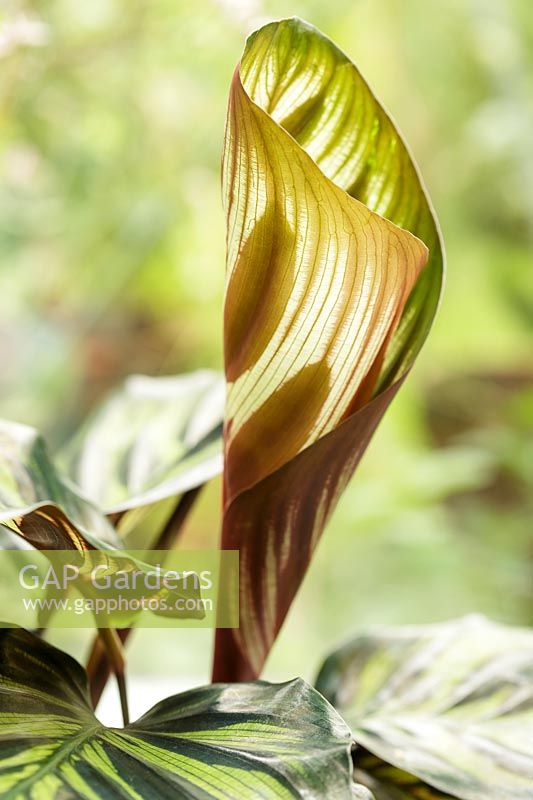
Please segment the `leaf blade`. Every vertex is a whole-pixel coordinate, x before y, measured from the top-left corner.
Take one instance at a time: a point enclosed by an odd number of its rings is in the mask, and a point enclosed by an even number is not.
[[[60,462],[71,479],[89,497],[109,514],[121,513],[183,493],[204,483],[219,473],[222,467],[221,443],[224,390],[222,379],[217,373],[207,370],[177,376],[151,377],[139,375],[130,376],[121,387],[106,399],[60,455]]]
[[[228,389],[225,429],[224,514],[222,546],[241,550],[241,630],[217,633],[214,674],[216,680],[242,680],[258,676],[331,511],[361,457],[375,427],[401,383],[427,331],[409,314],[409,331],[417,340],[409,355],[403,344],[390,363],[409,302],[424,272],[430,271],[430,285],[440,293],[442,260],[436,223],[410,157],[390,122],[353,65],[325,37],[296,19],[270,24],[251,36],[231,89],[223,167],[228,223],[228,272],[225,309],[225,364]],[[343,150],[333,111],[339,94],[331,83],[341,61],[347,108],[362,90],[383,127],[392,152],[400,153],[410,172],[403,182],[398,180],[398,163],[388,170],[378,163],[350,185],[331,168]],[[421,241],[359,202],[361,198],[383,211],[398,204],[397,222],[415,194],[425,222],[431,229],[438,254],[431,254],[430,268],[422,269],[428,253]],[[402,196],[384,205],[374,189],[380,183],[409,187]],[[359,145],[347,153],[346,169],[363,169]],[[416,289],[429,320],[436,311],[430,293]],[[372,121],[355,128],[362,141],[372,135]],[[292,462],[299,459],[300,487]],[[318,140],[324,155],[312,149]],[[313,468],[323,479],[314,481]],[[327,445],[312,453],[326,439]]]
[[[384,412],[400,387],[400,380],[377,397],[312,447],[305,450],[280,470],[240,496],[227,510],[224,519],[223,548],[240,550],[241,576],[239,585],[247,591],[244,595],[241,590],[240,629],[220,629],[216,631],[215,674],[218,680],[246,680],[260,673],[274,639],[282,625],[295,593],[305,573],[314,548],[324,526],[364,452]],[[267,574],[263,567],[273,563],[276,551],[283,554]],[[316,514],[311,500],[314,496],[320,499],[320,513]],[[286,519],[291,519],[290,537],[287,532]]]
[[[225,346],[228,393],[226,412],[226,496],[228,501],[275,470],[333,428],[363,403],[368,392],[363,382],[389,339],[428,253],[422,243],[371,212],[324,177],[307,154],[248,97],[236,73],[230,103],[229,147],[238,150],[239,166],[225,177],[230,225],[234,225],[228,260],[228,281],[225,306],[226,334]],[[284,430],[311,390],[315,389],[316,402],[302,419],[292,420],[286,448],[278,441],[275,453],[267,446],[274,430]],[[254,305],[258,296],[244,296],[255,279],[256,268],[267,261],[271,291],[265,300],[262,280],[259,287],[260,313]],[[239,319],[245,302],[255,322],[246,339],[231,336],[231,321]],[[293,239],[303,239],[299,253],[279,233],[280,225],[294,227]],[[264,214],[256,225],[258,201],[264,203]],[[285,207],[284,215],[269,212],[269,208]],[[238,465],[245,462],[246,476],[238,475]],[[271,314],[275,297],[283,308]],[[265,243],[279,240],[278,246],[265,248]],[[259,186],[253,186],[264,169],[264,177]],[[262,465],[255,471],[254,452]],[[286,210],[292,202],[295,207],[293,216]],[[237,366],[234,351],[243,363]],[[244,245],[251,249],[242,256]],[[239,249],[234,258],[231,247]],[[226,161],[234,161],[231,151]],[[260,223],[270,214],[270,222]]]
[[[95,547],[119,546],[119,541],[112,527],[101,512],[57,471],[49,456],[44,442],[36,430],[26,425],[0,420],[0,523],[14,531],[26,541],[39,549],[71,549],[82,550]]]
[[[468,617],[459,621],[429,626],[399,628],[362,636],[327,659],[317,680],[317,687],[343,713],[353,730],[356,741],[384,761],[461,800],[524,800],[530,795],[533,778],[533,750],[527,745],[533,734],[533,720],[530,699],[533,694],[533,636],[530,631],[500,626],[478,617]]]
[[[65,563],[73,563],[86,573],[99,564],[105,564],[109,570],[137,570],[144,574],[152,568],[140,558],[127,553],[106,516],[57,470],[50,458],[44,441],[35,429],[18,423],[0,420],[0,526],[17,535],[23,543],[43,552],[60,572]],[[196,586],[190,590],[180,583],[175,592],[171,590],[169,596],[172,602],[179,598],[200,598],[200,590]],[[135,610],[127,610],[123,616],[108,614],[105,621],[114,620],[128,626],[139,615],[140,607]],[[54,602],[65,596],[66,586],[61,590],[56,584],[49,584]],[[176,618],[203,618],[203,612],[176,611]],[[39,613],[39,621],[48,624],[56,610],[52,604],[47,613]],[[94,595],[95,589],[81,580],[77,587],[83,594]],[[146,593],[151,597],[163,596],[158,589]],[[165,617],[166,611],[157,609],[154,614]]]
[[[249,38],[241,66],[250,96],[274,118],[309,154],[328,178],[367,207],[420,238],[429,249],[429,260],[404,311],[399,327],[393,338],[382,374],[381,387],[400,377],[419,351],[429,331],[440,298],[444,268],[444,257],[442,239],[435,213],[416,164],[396,123],[376,99],[365,79],[346,55],[318,30],[298,17],[270,23]],[[310,70],[310,60],[315,68]]]
[[[338,799],[351,797],[350,733],[340,718],[316,691],[300,680],[278,686],[262,683],[234,686],[208,686],[169,698],[123,730],[105,728],[97,722],[90,708],[85,673],[74,660],[21,629],[0,632],[0,790],[6,799],[23,797],[31,785],[32,795],[44,800],[60,797],[97,799],[112,796],[164,800],[169,797],[235,800],[262,798],[266,800],[284,800],[301,797],[319,800],[330,787]]]

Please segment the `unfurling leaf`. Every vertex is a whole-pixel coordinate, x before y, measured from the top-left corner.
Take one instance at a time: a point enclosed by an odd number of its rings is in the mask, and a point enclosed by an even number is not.
[[[85,672],[72,658],[20,629],[0,631],[0,796],[6,800],[37,798],[41,800],[94,800],[116,798],[136,800],[258,800],[287,800],[291,798],[351,800],[350,732],[339,716],[316,691],[299,679],[278,686],[261,682],[236,686],[213,685],[170,697],[124,729],[108,728],[99,723],[91,710]]]
[[[422,345],[434,315],[442,281],[442,254],[435,219],[412,161],[397,131],[351,62],[326,37],[297,19],[269,24],[250,38],[231,88],[225,146],[223,177],[227,218],[227,281],[225,311],[225,365],[228,389],[225,429],[224,511],[222,547],[240,550],[241,622],[239,630],[217,632],[214,675],[216,680],[244,680],[258,675],[302,579],[327,519],[356,467],[378,423]]]
[[[224,400],[224,387],[222,375],[206,370],[178,376],[150,377],[138,375],[129,377],[122,388],[112,394],[95,413],[65,449],[61,459],[70,477],[83,492],[110,515],[175,496],[204,483],[220,472],[222,467],[222,423]]]
[[[497,625],[479,617],[468,617],[462,620],[436,625],[381,630],[362,635],[327,659],[317,680],[317,687],[340,712],[351,726],[355,740],[377,759],[355,753],[356,778],[367,781],[377,800],[450,797],[470,800],[530,800],[533,787],[533,635],[531,631]]]

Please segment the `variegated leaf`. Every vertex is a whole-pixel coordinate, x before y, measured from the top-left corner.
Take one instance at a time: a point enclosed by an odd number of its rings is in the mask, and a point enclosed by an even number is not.
[[[225,391],[222,377],[208,369],[184,375],[158,378],[134,375],[98,409],[60,456],[60,461],[71,478],[83,492],[108,513],[118,513],[175,496],[202,484],[220,472],[222,467],[222,423]]]
[[[378,758],[355,754],[356,774],[359,780],[366,771],[369,785],[378,800],[451,797],[461,800],[530,800],[533,793],[533,631],[497,625],[479,617],[468,617],[462,620],[436,625],[381,630],[362,635],[327,659],[317,680],[317,687],[343,715],[351,726],[356,742]]]
[[[247,679],[258,675],[305,572],[315,546],[331,512],[426,335],[436,308],[442,277],[442,254],[435,220],[415,168],[401,138],[352,63],[319,32],[297,19],[269,24],[250,38],[231,88],[226,135],[223,176],[227,217],[227,279],[225,309],[225,364],[228,389],[225,429],[224,511],[222,547],[241,550],[241,629],[217,632],[214,679]]]
[[[45,443],[36,430],[28,426],[0,420],[0,523],[8,532],[15,533],[26,544],[46,552],[55,551],[57,556],[56,567],[64,562],[56,551],[77,551],[76,555],[68,556],[84,574],[100,563],[113,572],[118,570],[147,572],[152,568],[134,555],[123,550],[113,528],[104,515],[56,470],[48,455]],[[168,596],[173,605],[177,599],[200,598],[200,591],[191,584],[188,588],[180,584]],[[168,612],[156,610],[157,615],[184,618],[203,618],[203,611]],[[138,615],[137,611],[126,611],[123,616],[115,615],[120,624],[130,624]],[[98,592],[80,581],[76,586],[91,596]],[[149,597],[168,597],[163,591],[154,590]],[[55,587],[54,597],[60,597],[61,591]],[[41,615],[41,623],[49,618]],[[114,558],[115,552],[120,558]]]
[[[73,659],[26,632],[19,629],[0,631],[0,796],[6,800],[105,800],[149,800],[287,800],[291,798],[351,800],[350,732],[335,711],[317,692],[299,679],[278,686],[261,682],[236,686],[215,685],[197,689],[164,700],[138,720],[122,729],[104,727],[95,717],[90,706],[85,672]]]
[[[24,540],[38,549],[49,550],[85,550],[92,547],[118,546],[119,542],[112,527],[103,514],[71,484],[59,474],[48,455],[45,443],[36,430],[26,425],[0,420],[0,523],[19,534]]]

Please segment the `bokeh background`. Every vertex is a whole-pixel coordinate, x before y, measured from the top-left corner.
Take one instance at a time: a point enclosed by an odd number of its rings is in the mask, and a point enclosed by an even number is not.
[[[58,448],[109,389],[130,372],[173,374],[204,366],[221,368],[221,315],[224,268],[224,222],[220,199],[219,163],[228,86],[246,34],[266,20],[296,14],[319,26],[351,56],[398,123],[417,158],[441,220],[448,257],[447,284],[439,317],[411,376],[386,417],[358,473],[333,518],[265,673],[267,679],[312,678],[323,656],[333,646],[367,625],[433,621],[478,611],[511,623],[533,624],[533,346],[533,11],[530,0],[291,0],[34,0],[3,0],[0,9],[0,415],[38,426]],[[167,693],[207,680],[212,650],[209,631],[140,632],[130,646],[132,705],[137,712]],[[184,542],[191,547],[214,546],[219,532],[219,483],[208,486],[187,526]],[[88,644],[84,632],[55,632],[53,638],[81,658]],[[102,715],[113,716],[113,697],[109,691]]]

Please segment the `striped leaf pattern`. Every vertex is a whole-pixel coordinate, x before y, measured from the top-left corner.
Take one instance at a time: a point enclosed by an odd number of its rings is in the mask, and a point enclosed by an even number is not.
[[[224,438],[224,514],[222,546],[241,552],[241,629],[217,632],[214,675],[216,680],[246,680],[258,675],[306,570],[314,548],[330,514],[423,341],[435,312],[442,279],[442,254],[435,219],[411,159],[397,131],[353,65],[330,41],[302,21],[291,19],[265,26],[250,38],[230,91],[223,169],[227,226],[227,277],[225,307],[225,366],[228,389]]]
[[[80,431],[55,461],[50,457],[45,442],[36,430],[26,425],[0,420],[0,523],[40,550],[120,547],[120,541],[105,514],[122,516],[125,511],[176,496],[201,485],[222,469],[222,422],[225,390],[222,377],[212,371],[204,370],[186,375],[157,378],[131,375],[122,389],[115,393]]]
[[[117,514],[175,496],[203,484],[222,470],[222,426],[225,390],[222,376],[206,369],[189,374],[156,378],[138,375],[130,376],[121,388],[112,394],[92,416],[66,447],[59,460],[72,481],[93,501],[108,514]]]
[[[468,617],[462,620],[436,625],[383,630],[361,636],[328,658],[317,679],[317,687],[335,706],[351,725],[355,740],[366,749],[355,754],[356,776],[370,786],[377,800],[450,797],[462,800],[529,800],[533,795],[533,636],[532,631],[498,625],[479,617]]]
[[[90,707],[85,672],[73,659],[24,631],[17,629],[0,631],[0,796],[5,800],[148,800],[288,800],[292,798],[349,800],[352,796],[350,748],[352,736],[340,717],[317,692],[299,679],[277,686],[261,682],[236,686],[212,685],[166,699],[125,729],[106,728],[96,720]]]
[[[21,424],[0,420],[0,523],[10,529],[36,548],[44,550],[85,550],[96,547],[107,547],[119,544],[113,529],[102,513],[59,473],[49,457],[44,441],[35,429]]]
[[[97,564],[107,565],[110,570],[138,571],[145,572],[152,568],[134,555],[127,554],[107,517],[58,471],[49,457],[45,443],[36,430],[28,426],[0,420],[0,526],[19,537],[25,543],[43,551],[77,551],[71,560],[83,571],[88,572]],[[177,599],[200,598],[200,591],[190,581],[188,587],[179,584],[174,592],[152,591],[150,597],[165,597],[173,605]],[[157,615],[179,618],[203,618],[204,611],[167,612],[157,610]],[[138,613],[134,611],[124,614],[123,623],[129,625]],[[85,588],[90,597],[94,595],[89,582]],[[112,555],[117,552],[122,556],[119,562],[115,561]],[[43,623],[50,618],[45,615],[40,617]],[[78,588],[84,589],[84,584],[78,582]],[[54,596],[58,598],[59,592],[54,589]]]

